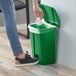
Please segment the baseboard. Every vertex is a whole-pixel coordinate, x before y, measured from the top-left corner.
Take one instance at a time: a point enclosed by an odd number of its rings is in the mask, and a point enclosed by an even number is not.
[[[19,24],[21,25],[17,25],[17,29],[19,30],[20,29],[25,29],[26,28],[26,24]],[[5,27],[0,27],[0,32],[5,32]]]

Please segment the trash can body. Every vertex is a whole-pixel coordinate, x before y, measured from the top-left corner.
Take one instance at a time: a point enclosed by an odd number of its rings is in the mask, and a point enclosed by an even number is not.
[[[45,20],[48,24],[43,24],[39,26],[36,24],[31,24],[28,26],[30,31],[30,37],[31,43],[32,55],[33,57],[37,57],[39,59],[39,63],[43,65],[53,64],[56,63],[57,53],[57,42],[56,44],[57,40],[58,28],[60,23],[58,24],[56,19],[56,22],[55,20],[54,22],[55,19],[53,18],[50,20],[50,17],[49,20],[45,18],[45,16],[48,16],[46,14],[48,13],[46,13],[48,10],[45,12],[45,11],[43,7],[48,7],[46,9],[49,7],[45,5],[42,5],[40,6],[42,10],[44,10],[43,13],[44,11],[44,18]],[[50,16],[52,17],[54,17],[54,14],[52,15]],[[58,17],[55,17],[56,18],[58,19]],[[58,25],[57,27],[57,23]]]
[[[32,53],[33,57],[37,57],[38,58],[40,62],[39,63],[44,65],[48,64],[52,64],[56,62],[56,39],[57,33],[56,35],[57,31],[57,28],[54,28],[49,31],[49,32],[41,34],[36,34],[31,32],[30,35],[31,43]]]

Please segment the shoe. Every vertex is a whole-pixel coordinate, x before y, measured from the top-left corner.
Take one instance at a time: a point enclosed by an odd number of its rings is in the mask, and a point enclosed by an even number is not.
[[[29,52],[26,52],[25,57],[24,59],[15,58],[15,66],[23,66],[34,65],[39,63],[39,60],[37,58],[33,58],[27,53]]]

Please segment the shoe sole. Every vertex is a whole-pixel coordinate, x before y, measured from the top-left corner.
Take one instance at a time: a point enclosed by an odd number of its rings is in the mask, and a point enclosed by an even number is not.
[[[35,65],[39,63],[39,60],[33,63],[29,63],[23,64],[16,64],[13,66],[17,67],[28,66]]]

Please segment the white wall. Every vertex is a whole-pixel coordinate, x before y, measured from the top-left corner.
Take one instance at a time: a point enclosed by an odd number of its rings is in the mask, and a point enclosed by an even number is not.
[[[43,4],[48,4],[46,5],[52,6],[56,8],[58,13],[59,13],[61,20],[61,27],[59,31],[59,43],[58,47],[59,45],[58,50],[58,63],[62,64],[69,67],[73,69],[76,69],[76,0],[41,0]]]

